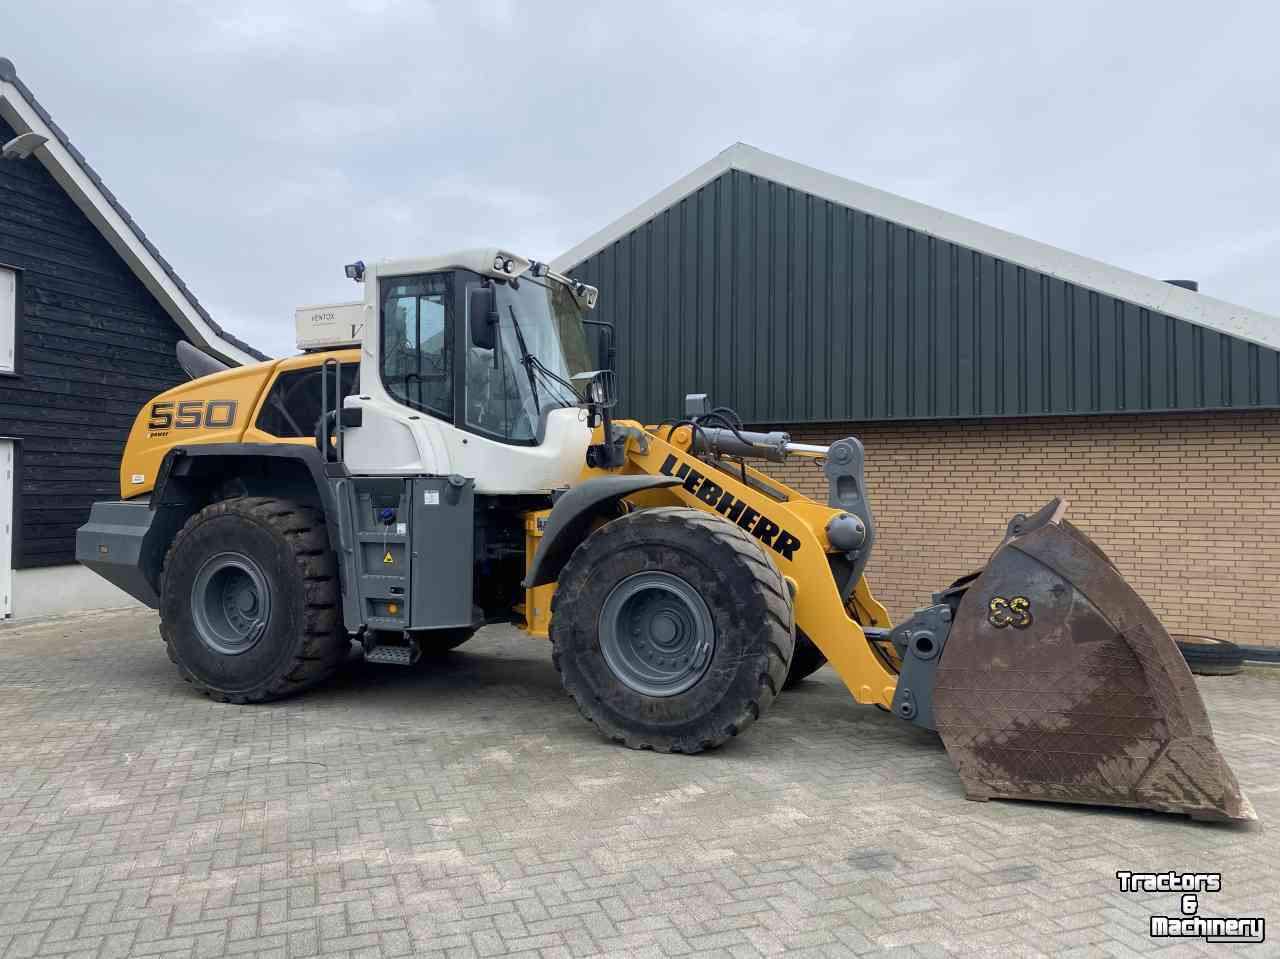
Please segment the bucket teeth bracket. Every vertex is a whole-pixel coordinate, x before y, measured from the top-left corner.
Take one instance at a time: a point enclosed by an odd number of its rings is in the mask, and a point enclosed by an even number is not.
[[[939,603],[913,612],[911,617],[893,630],[890,635],[899,655],[902,667],[890,710],[899,717],[925,729],[935,730],[933,718],[933,696],[937,668],[951,630],[954,607],[947,603]]]

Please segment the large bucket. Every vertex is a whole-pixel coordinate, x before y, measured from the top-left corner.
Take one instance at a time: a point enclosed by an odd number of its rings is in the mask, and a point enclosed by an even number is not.
[[[1206,710],[1186,663],[1164,627],[1103,552],[1089,538],[1062,518],[1067,504],[1059,498],[1033,517],[1017,517],[985,569],[966,587],[938,666],[932,704],[934,721],[970,799],[1009,798],[1147,808],[1207,819],[1253,819],[1257,817],[1215,744]]]

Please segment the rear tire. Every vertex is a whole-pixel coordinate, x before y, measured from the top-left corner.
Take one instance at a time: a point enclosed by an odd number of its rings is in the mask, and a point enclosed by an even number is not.
[[[827,658],[805,633],[797,628],[795,640],[795,651],[783,689],[791,689],[815,672],[827,663]]]
[[[214,503],[193,516],[176,536],[166,556],[162,575],[160,632],[172,660],[187,683],[215,700],[240,704],[264,702],[302,691],[329,676],[344,659],[351,643],[341,621],[336,563],[323,518],[314,509],[290,500],[252,496]]]
[[[749,726],[770,706],[784,682],[794,649],[793,612],[785,581],[754,540],[734,524],[695,509],[671,507],[636,511],[606,524],[578,546],[560,575],[552,603],[553,660],[580,712],[609,738],[632,748],[693,754],[720,745]]]

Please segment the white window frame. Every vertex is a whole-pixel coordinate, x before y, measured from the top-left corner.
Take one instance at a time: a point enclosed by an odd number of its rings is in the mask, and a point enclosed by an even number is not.
[[[17,271],[0,265],[0,373],[16,373],[17,337],[18,286],[19,280]]]

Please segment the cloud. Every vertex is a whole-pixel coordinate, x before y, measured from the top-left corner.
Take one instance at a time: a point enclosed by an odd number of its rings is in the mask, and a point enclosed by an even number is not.
[[[424,254],[492,241],[550,259],[738,140],[971,217],[1144,273],[1199,278],[1205,292],[1280,315],[1280,270],[1274,269],[1280,200],[1273,38],[1280,14],[1273,5],[1217,4],[1211,17],[1192,3],[1031,5],[990,3],[594,4],[359,2],[101,3],[9,2],[0,53],[5,54],[219,321],[269,352],[292,352],[292,310],[297,304],[349,299],[356,291],[340,270],[351,259]]]

